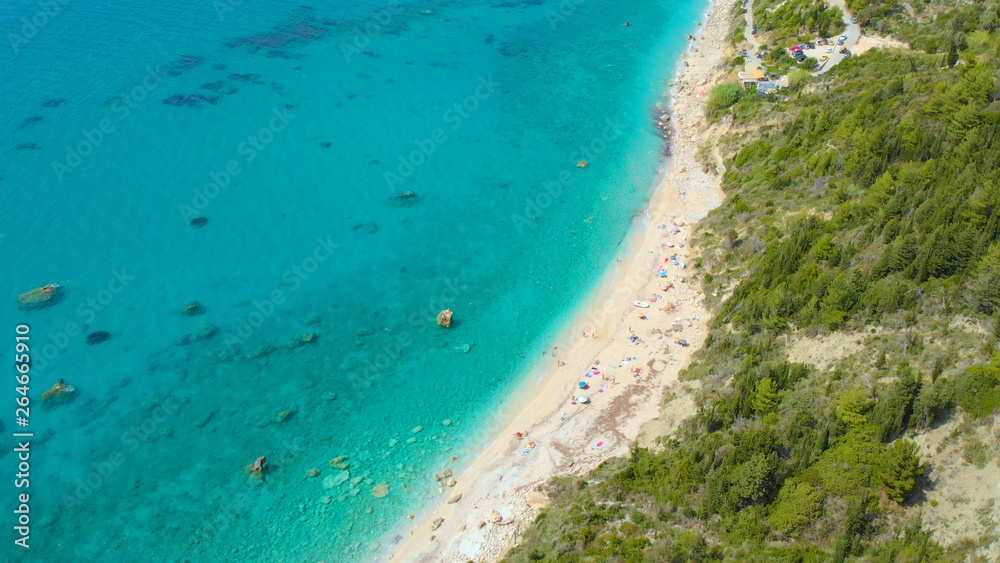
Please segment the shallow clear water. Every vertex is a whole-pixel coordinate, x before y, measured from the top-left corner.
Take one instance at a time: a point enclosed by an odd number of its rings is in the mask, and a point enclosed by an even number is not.
[[[355,560],[372,556],[370,549],[434,492],[433,472],[462,465],[551,336],[596,285],[648,197],[662,150],[651,112],[705,3],[625,0],[415,3],[337,2],[307,8],[296,2],[180,2],[111,6],[72,1],[44,18],[37,3],[17,1],[0,6],[0,28],[12,43],[0,71],[0,260],[6,303],[0,310],[7,359],[18,322],[31,325],[32,355],[31,551],[37,561],[114,560],[268,561]],[[18,294],[53,281],[65,285],[61,303],[25,313],[14,306]],[[0,472],[13,474],[14,381],[8,378]],[[39,396],[61,378],[79,390],[74,402],[43,411]],[[439,328],[433,318],[444,307],[456,311],[452,328]],[[268,459],[262,482],[245,468],[263,454]],[[0,506],[13,505],[17,491],[6,477]],[[347,482],[329,461],[347,455]],[[107,341],[88,346],[87,333],[109,331]],[[206,311],[191,317],[183,309],[196,299]],[[389,496],[376,499],[371,490],[388,484]],[[308,334],[315,340],[292,348],[294,340]],[[24,556],[8,542],[0,552]],[[394,199],[408,189],[418,198]]]

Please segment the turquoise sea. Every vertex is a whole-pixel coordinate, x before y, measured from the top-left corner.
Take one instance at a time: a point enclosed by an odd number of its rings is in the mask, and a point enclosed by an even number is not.
[[[706,2],[674,0],[334,1],[312,5],[276,0],[110,2],[9,0],[0,4],[3,57],[0,61],[0,333],[7,376],[3,380],[0,510],[6,559],[20,561],[350,561],[375,559],[405,515],[438,495],[431,474],[468,463],[508,397],[540,358],[540,351],[592,292],[640,218],[665,151],[654,125],[654,109]],[[26,428],[16,424],[15,333],[19,323],[30,327],[30,415]],[[53,281],[62,285],[61,301],[42,310],[18,311],[17,295]],[[15,487],[17,431],[30,431],[30,485]],[[30,550],[15,545],[20,493],[30,493]],[[76,390],[70,403],[42,402],[41,395],[61,379]],[[451,328],[437,327],[435,315],[448,307],[455,312]],[[246,470],[262,455],[267,459],[263,473]]]

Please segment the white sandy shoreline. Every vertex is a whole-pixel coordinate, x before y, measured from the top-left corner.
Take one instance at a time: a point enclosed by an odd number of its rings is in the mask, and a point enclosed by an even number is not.
[[[704,173],[695,157],[704,137],[714,127],[704,119],[704,100],[725,59],[730,12],[735,0],[716,0],[709,6],[694,41],[678,65],[669,100],[673,124],[671,153],[647,208],[648,228],[635,223],[625,248],[632,249],[609,274],[548,350],[547,360],[540,362],[503,408],[493,440],[469,451],[478,456],[454,477],[458,483],[452,488],[444,486],[440,497],[411,522],[403,522],[377,560],[433,562],[495,561],[514,545],[548,499],[534,490],[553,476],[583,474],[608,458],[626,454],[645,423],[659,416],[664,392],[677,385],[678,372],[686,366],[707,332],[708,317],[698,285],[686,283],[686,273],[676,261],[666,267],[667,278],[657,278],[653,272],[672,253],[681,263],[692,258],[688,238],[695,223],[723,201],[718,176]],[[579,380],[590,382],[590,405],[569,403]],[[650,302],[650,308],[638,309],[631,304],[634,299]],[[691,347],[675,346],[675,337],[687,339]],[[596,367],[602,373],[585,379],[587,371]],[[527,431],[527,438],[519,440],[512,434]],[[631,369],[642,368],[642,376],[636,379]],[[522,456],[530,441],[538,445]],[[630,328],[640,342],[630,342]],[[662,310],[667,303],[675,307],[670,311]],[[499,513],[500,523],[489,521]],[[676,222],[681,232],[672,232]],[[655,294],[662,298],[652,303]]]

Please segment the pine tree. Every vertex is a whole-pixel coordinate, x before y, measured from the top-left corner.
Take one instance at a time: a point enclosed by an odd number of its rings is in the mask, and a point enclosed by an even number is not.
[[[902,439],[892,444],[882,457],[878,475],[882,486],[889,498],[899,503],[904,502],[909,494],[916,486],[916,479],[925,473],[926,467],[921,461],[918,452],[919,446],[910,440]]]

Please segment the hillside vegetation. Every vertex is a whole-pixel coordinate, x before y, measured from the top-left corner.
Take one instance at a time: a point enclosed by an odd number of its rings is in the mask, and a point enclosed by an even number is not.
[[[978,466],[996,462],[996,448],[971,438],[977,426],[1000,415],[1000,357],[996,344],[1000,328],[1000,36],[988,15],[997,3],[941,9],[926,34],[951,38],[928,52],[872,52],[846,60],[824,77],[801,80],[786,100],[744,95],[728,108],[735,128],[719,145],[728,158],[723,181],[728,200],[699,226],[700,259],[695,267],[717,316],[704,346],[682,379],[699,381],[699,413],[653,451],[636,447],[629,458],[610,460],[585,478],[557,478],[544,490],[554,500],[507,558],[511,561],[777,561],[800,562],[989,561],[999,539],[988,534],[944,545],[922,524],[921,511],[937,505],[928,498],[931,471],[943,461],[910,439],[951,419],[969,434],[965,455]],[[850,335],[862,344],[860,353],[848,353],[827,367],[791,361],[790,343],[833,333]],[[963,14],[979,13],[975,24]]]
[[[766,33],[769,40],[776,41],[802,36],[807,39],[813,39],[817,37],[829,37],[840,34],[844,27],[842,11],[829,5],[825,0],[755,0],[753,18],[758,27],[759,32]]]

